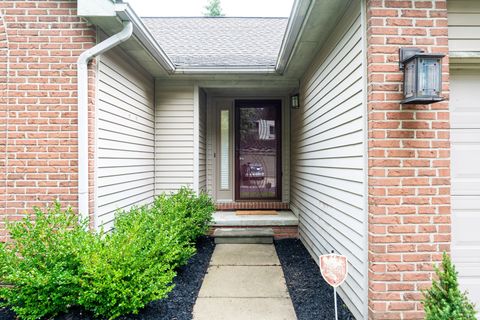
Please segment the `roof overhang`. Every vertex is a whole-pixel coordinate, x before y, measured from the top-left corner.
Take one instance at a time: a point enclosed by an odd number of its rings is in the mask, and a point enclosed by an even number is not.
[[[77,0],[78,14],[97,26],[109,36],[121,30],[124,21],[131,21],[133,25],[133,37],[121,45],[122,49],[139,63],[155,77],[163,77],[176,76],[180,77],[191,76],[213,75],[226,76],[231,75],[244,76],[248,75],[255,76],[264,76],[296,78],[300,77],[335,26],[335,24],[345,12],[346,7],[351,0],[295,0],[277,61],[275,66],[239,66],[235,67],[229,66],[207,67],[202,66],[182,67],[176,66],[155,40],[151,33],[128,3],[117,1],[116,3],[111,0]]]

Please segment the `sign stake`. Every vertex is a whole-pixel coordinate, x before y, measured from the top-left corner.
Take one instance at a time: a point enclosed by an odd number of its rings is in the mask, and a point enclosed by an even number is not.
[[[337,298],[336,287],[334,287],[334,296],[335,312],[335,320],[338,320],[338,316],[337,303]]]
[[[332,250],[332,254],[322,255],[319,258],[320,270],[323,278],[329,285],[333,287],[334,296],[334,300],[335,320],[338,320],[337,293],[336,288],[346,279],[348,272],[348,261],[346,256],[335,254]]]

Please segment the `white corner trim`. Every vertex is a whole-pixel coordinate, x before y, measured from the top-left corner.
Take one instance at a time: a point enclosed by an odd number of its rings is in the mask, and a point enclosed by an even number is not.
[[[193,140],[194,138],[193,145],[193,188],[194,192],[198,194],[200,193],[199,182],[200,166],[199,162],[200,138],[199,132],[200,128],[199,126],[200,114],[199,88],[198,83],[194,83],[193,112]]]

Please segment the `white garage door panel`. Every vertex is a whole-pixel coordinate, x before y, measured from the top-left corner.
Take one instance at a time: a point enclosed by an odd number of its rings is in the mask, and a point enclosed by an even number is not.
[[[480,233],[478,219],[480,216],[480,197],[468,197],[452,196],[452,218],[455,222],[452,226],[452,231],[455,235],[455,245],[457,249],[463,251],[467,248],[471,249],[471,254],[460,255],[458,251],[453,252],[454,257],[463,256],[470,260],[475,260],[480,262]]]
[[[456,71],[452,70],[452,75],[450,88],[451,90],[450,107],[451,115],[451,128],[480,128],[480,72],[477,70],[462,70]]]
[[[452,129],[451,134],[451,146],[452,156],[451,173],[453,181],[452,188],[452,195],[480,195],[480,129]]]
[[[450,100],[451,122],[451,146],[452,206],[452,257],[459,274],[459,282],[463,290],[467,290],[470,297],[480,310],[480,70],[451,70],[451,93]]]
[[[476,304],[476,309],[479,310],[479,306],[480,300],[477,298],[477,300],[473,299],[473,301],[471,298],[474,297],[480,297],[480,280],[477,274],[477,277],[464,277],[460,276],[458,280],[459,280],[460,287],[467,291],[469,296],[471,300]],[[477,319],[478,317],[478,312],[477,314]]]

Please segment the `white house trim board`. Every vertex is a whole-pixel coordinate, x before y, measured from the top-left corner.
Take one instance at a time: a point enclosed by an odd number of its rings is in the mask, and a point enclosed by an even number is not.
[[[365,221],[364,226],[364,235],[365,233],[364,245],[367,249],[364,253],[364,261],[366,261],[363,271],[365,275],[364,284],[365,289],[369,287],[369,263],[368,265],[369,257],[368,221],[369,216],[368,203],[369,176],[368,169],[369,163],[368,148],[369,150],[368,141],[368,84],[366,80],[368,77],[367,62],[368,58],[367,41],[367,19],[366,0],[360,0],[362,39],[362,63],[364,84],[363,89],[364,123],[363,129],[364,131],[364,207],[364,217]],[[365,303],[363,307],[363,314],[368,315],[369,308],[368,303]]]
[[[200,110],[199,93],[200,95],[198,84],[195,82],[194,87],[193,120],[193,163],[194,170],[193,175],[193,188],[194,192],[199,193],[199,177],[200,173],[199,162],[199,154],[200,148],[199,149],[200,140],[199,142],[200,136],[200,125],[199,127]]]

